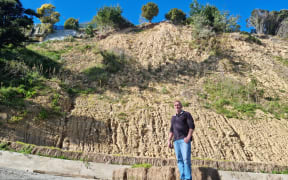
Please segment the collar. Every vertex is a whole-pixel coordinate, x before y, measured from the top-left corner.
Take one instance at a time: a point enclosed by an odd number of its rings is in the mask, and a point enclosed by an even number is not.
[[[184,113],[183,109],[178,115],[176,112],[176,116],[178,116]]]

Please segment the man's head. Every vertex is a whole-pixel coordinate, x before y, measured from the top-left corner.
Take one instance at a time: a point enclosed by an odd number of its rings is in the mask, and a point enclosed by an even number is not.
[[[178,100],[177,99],[174,103],[174,107],[176,111],[176,113],[180,113],[182,110],[182,105],[180,101]]]

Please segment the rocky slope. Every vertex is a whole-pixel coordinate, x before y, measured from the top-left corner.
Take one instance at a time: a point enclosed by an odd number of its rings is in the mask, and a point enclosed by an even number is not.
[[[166,143],[171,116],[174,114],[173,103],[175,99],[179,99],[183,102],[185,110],[191,112],[195,121],[196,127],[193,144],[192,154],[194,158],[276,163],[282,165],[287,165],[288,158],[288,145],[287,141],[288,131],[288,108],[279,116],[271,111],[258,108],[253,116],[241,115],[230,117],[204,104],[209,102],[201,97],[203,93],[210,97],[205,88],[208,80],[214,82],[211,86],[222,80],[231,79],[246,85],[253,81],[257,82],[257,88],[263,90],[260,100],[256,98],[256,103],[264,105],[276,98],[281,101],[280,105],[286,105],[288,92],[288,66],[282,63],[288,59],[288,42],[275,37],[260,37],[262,44],[254,43],[248,39],[248,35],[237,33],[219,35],[205,39],[197,39],[191,27],[174,26],[168,23],[161,23],[152,27],[144,29],[130,29],[112,34],[105,39],[81,40],[73,42],[56,42],[47,44],[49,49],[58,50],[70,46],[71,50],[61,55],[61,62],[65,70],[58,76],[59,80],[51,82],[59,94],[62,111],[66,112],[63,116],[50,118],[37,122],[31,121],[32,113],[21,122],[16,124],[3,124],[1,128],[1,137],[5,139],[22,141],[34,144],[60,147],[66,150],[92,152],[121,155],[156,157],[174,157],[174,152],[167,148]],[[101,71],[101,62],[110,55],[103,54],[104,50],[112,51],[120,60],[125,59],[119,66],[119,71],[107,74]],[[36,107],[41,106],[49,106],[52,94],[32,98],[26,101],[34,102]],[[8,120],[13,112],[8,108],[1,105],[2,121]],[[228,104],[227,109],[231,108]]]

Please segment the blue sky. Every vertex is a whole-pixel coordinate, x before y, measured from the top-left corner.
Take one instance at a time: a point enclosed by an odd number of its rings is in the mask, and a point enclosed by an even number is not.
[[[80,23],[88,22],[92,20],[93,16],[95,16],[97,12],[97,8],[100,8],[104,6],[116,6],[117,4],[121,6],[123,10],[123,16],[133,23],[138,25],[141,13],[141,6],[149,2],[153,2],[157,4],[159,8],[159,12],[158,16],[154,18],[152,22],[158,22],[164,20],[164,16],[169,10],[173,8],[177,8],[181,9],[188,15],[190,10],[189,5],[191,4],[192,0],[126,0],[59,0],[20,0],[25,8],[30,8],[35,10],[45,3],[50,3],[56,6],[56,10],[61,14],[60,20],[57,24],[62,26],[67,18],[72,17],[78,19]],[[231,14],[240,16],[239,24],[241,25],[241,30],[250,31],[246,26],[245,20],[249,17],[253,9],[257,8],[271,10],[275,10],[288,9],[288,0],[273,0],[275,1],[267,0],[198,0],[199,3],[204,4],[208,3],[216,6],[221,10],[227,10]],[[40,20],[35,20],[36,24]]]

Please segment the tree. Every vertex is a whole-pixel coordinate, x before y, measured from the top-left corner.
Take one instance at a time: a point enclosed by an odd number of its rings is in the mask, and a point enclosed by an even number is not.
[[[124,28],[133,26],[133,24],[124,18],[121,14],[122,14],[122,10],[120,6],[112,7],[104,6],[98,10],[96,17],[95,15],[91,23],[96,23],[97,27],[102,30],[111,29],[122,29]]]
[[[286,18],[286,19],[282,21],[280,25],[278,30],[277,31],[277,35],[284,38],[288,38],[288,18]]]
[[[40,17],[40,21],[47,26],[45,27],[48,31],[49,32],[53,32],[53,25],[58,22],[59,22],[60,13],[55,11],[55,6],[51,4],[44,4],[39,8],[37,8],[37,13],[38,13]]]
[[[30,26],[33,25],[33,16],[37,16],[36,12],[30,9],[24,9],[20,1],[18,0],[1,0],[0,3],[0,47],[5,45],[12,44],[16,46],[21,44],[24,41],[28,38],[24,36],[23,30],[24,30]]]
[[[186,15],[182,10],[175,8],[171,9],[166,15],[165,13],[165,17],[167,20],[171,20],[174,24],[178,24],[183,23],[186,19]]]
[[[240,27],[237,23],[239,18],[239,17],[232,16],[227,12],[222,12],[216,7],[208,4],[204,6],[200,4],[199,4],[197,0],[194,0],[194,2],[190,4],[190,8],[191,8],[190,12],[190,16],[188,20],[189,23],[201,28],[212,29],[212,31],[219,32],[228,32],[239,31]]]
[[[255,28],[257,33],[261,34],[265,34],[276,35],[281,26],[282,22],[288,18],[288,10],[272,11],[265,10],[259,9],[254,9],[251,13],[251,15],[247,21],[247,25],[250,27],[254,27]]]
[[[69,18],[65,21],[64,26],[64,28],[67,29],[71,29],[78,30],[79,26],[79,21],[77,19],[73,18]]]
[[[148,2],[147,4],[142,6],[142,12],[141,16],[145,18],[151,23],[152,19],[156,16],[157,16],[159,12],[159,8],[158,8],[157,4],[156,4],[152,2]]]

